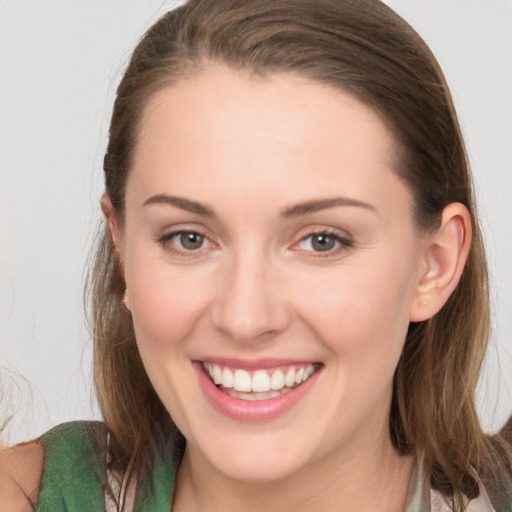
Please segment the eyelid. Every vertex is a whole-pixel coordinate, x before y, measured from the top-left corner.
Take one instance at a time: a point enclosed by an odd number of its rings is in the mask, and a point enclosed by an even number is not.
[[[302,240],[312,235],[317,234],[324,234],[346,240],[350,240],[353,241],[354,239],[353,235],[347,230],[323,225],[311,225],[304,228],[301,228],[296,236],[297,240]]]
[[[200,224],[190,223],[176,223],[178,224],[169,225],[159,229],[155,236],[158,239],[171,236],[183,232],[191,232],[196,233],[210,240],[214,240],[215,238],[211,231]]]

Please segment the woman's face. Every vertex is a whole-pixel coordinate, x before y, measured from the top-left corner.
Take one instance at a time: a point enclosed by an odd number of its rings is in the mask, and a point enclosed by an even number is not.
[[[188,442],[187,452],[204,466],[241,481],[265,481],[280,478],[325,460],[349,461],[389,442],[388,420],[393,376],[406,336],[415,289],[424,272],[422,240],[413,223],[411,193],[393,171],[394,152],[392,136],[374,112],[350,96],[308,80],[289,75],[257,77],[214,66],[178,84],[161,90],[151,99],[141,123],[135,158],[126,191],[126,216],[120,246],[134,326],[141,357],[155,389]]]

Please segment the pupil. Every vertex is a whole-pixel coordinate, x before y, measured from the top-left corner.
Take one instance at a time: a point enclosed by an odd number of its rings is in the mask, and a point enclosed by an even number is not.
[[[334,248],[335,241],[333,237],[326,235],[321,234],[313,236],[312,244],[313,248],[317,251],[323,251],[323,252],[331,250]]]
[[[189,232],[185,232],[181,234],[180,241],[182,245],[185,249],[193,250],[201,248],[203,241],[203,237],[197,233]]]

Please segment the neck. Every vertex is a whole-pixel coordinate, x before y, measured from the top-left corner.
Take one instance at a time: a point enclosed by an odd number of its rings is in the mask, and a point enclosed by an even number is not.
[[[249,483],[234,480],[216,472],[200,454],[187,446],[184,458],[179,469],[173,511],[182,512],[218,512],[229,510],[248,512],[263,510],[270,512],[310,512],[314,510],[356,510],[363,512],[404,511],[413,464],[413,458],[402,456],[396,452],[387,434],[384,439],[372,446],[360,446],[355,450],[340,449],[340,453],[332,453],[302,468],[295,473],[277,481]]]

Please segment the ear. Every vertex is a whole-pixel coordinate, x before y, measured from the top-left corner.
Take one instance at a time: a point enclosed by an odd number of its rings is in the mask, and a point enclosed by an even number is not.
[[[410,321],[415,322],[423,321],[432,317],[440,310],[456,287],[460,279],[470,250],[472,237],[472,226],[470,213],[465,206],[459,203],[452,203],[443,210],[440,227],[427,239],[423,248],[423,256],[420,274],[418,280],[410,311]]]
[[[117,255],[122,264],[121,253],[121,232],[118,219],[114,208],[112,204],[111,199],[108,193],[104,193],[100,201],[102,211],[108,224],[109,229],[113,243],[116,249]]]

